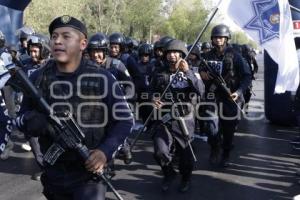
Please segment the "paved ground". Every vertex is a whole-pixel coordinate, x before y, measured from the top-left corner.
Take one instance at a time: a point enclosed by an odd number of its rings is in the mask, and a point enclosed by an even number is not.
[[[169,193],[165,194],[161,193],[159,188],[161,179],[161,175],[158,167],[154,162],[152,155],[152,144],[148,136],[143,136],[134,152],[134,161],[129,165],[124,165],[122,161],[117,162],[119,171],[116,177],[114,178],[113,183],[125,200],[199,200],[277,200],[292,199],[293,196],[300,193],[300,185],[297,184],[297,179],[294,173],[299,168],[300,154],[292,149],[288,142],[298,134],[296,128],[292,127],[282,127],[270,124],[264,117],[263,113],[259,112],[259,108],[263,103],[263,69],[261,67],[258,78],[254,83],[254,91],[256,95],[253,97],[251,106],[252,110],[248,113],[248,118],[241,121],[235,140],[235,147],[231,162],[231,167],[224,170],[209,167],[208,160],[209,149],[207,144],[200,140],[196,140],[196,153],[199,161],[197,162],[192,181],[192,188],[190,192],[186,194],[181,194],[176,191],[180,178],[175,182]],[[45,200],[41,193],[42,189],[39,182],[31,180],[31,175],[38,170],[34,162],[32,155],[23,151],[20,147],[20,139],[14,138],[16,143],[11,156],[7,161],[0,161],[0,200],[16,200],[20,199],[29,200]],[[115,198],[110,191],[107,196],[111,200]],[[258,116],[261,116],[259,120],[248,120]]]

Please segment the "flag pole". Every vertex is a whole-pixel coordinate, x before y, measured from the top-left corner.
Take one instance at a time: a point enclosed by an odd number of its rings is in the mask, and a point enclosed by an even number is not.
[[[291,8],[296,11],[300,13],[300,9],[297,8],[291,5],[290,4],[290,8]]]
[[[219,9],[220,5],[223,0],[220,0],[217,6],[213,11],[206,23],[198,35],[191,48],[188,52],[184,59],[187,59],[189,55],[200,40],[200,39],[210,23]],[[147,128],[148,123],[149,123],[152,118],[152,116],[154,113],[154,107],[151,112],[148,116],[142,127],[143,128],[140,128],[134,139],[132,141],[130,147],[130,148],[131,153],[133,149],[140,136]],[[160,98],[162,98],[170,87],[173,80],[170,80],[169,84],[167,85],[165,89],[162,93]],[[178,68],[177,71],[175,73],[174,77],[178,74],[179,70]]]
[[[187,54],[185,58],[186,59],[187,59],[189,55],[200,40],[200,38],[201,38],[203,34],[206,30],[208,26],[211,22],[214,17],[219,9],[219,8],[221,4],[222,0],[220,0],[217,6],[212,13],[207,21],[205,25],[201,31],[198,35],[195,41],[190,49]]]

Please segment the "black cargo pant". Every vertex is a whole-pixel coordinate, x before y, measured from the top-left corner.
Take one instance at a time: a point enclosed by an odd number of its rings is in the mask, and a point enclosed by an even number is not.
[[[237,107],[231,100],[225,99],[220,103],[221,102],[218,103],[219,123],[219,129],[218,134],[214,135],[210,135],[208,139],[209,144],[213,147],[216,147],[222,144],[223,152],[223,153],[228,154],[229,154],[231,150],[233,145],[234,133],[236,132],[238,123],[241,117],[241,115]]]
[[[153,136],[154,148],[154,157],[157,163],[161,166],[164,176],[169,176],[170,171],[174,170],[173,167],[173,162],[175,157],[178,157],[178,163],[179,171],[182,176],[182,178],[187,180],[190,179],[191,174],[193,169],[194,163],[193,157],[191,151],[188,146],[184,147],[174,138],[167,126],[163,124],[161,124],[156,127],[155,135]]]
[[[43,192],[45,196],[48,200],[105,200],[106,186],[102,181],[93,179],[91,174],[90,174],[83,168],[79,167],[72,165],[66,166],[60,165],[55,167],[46,168],[44,172],[41,177],[41,181],[43,186]]]

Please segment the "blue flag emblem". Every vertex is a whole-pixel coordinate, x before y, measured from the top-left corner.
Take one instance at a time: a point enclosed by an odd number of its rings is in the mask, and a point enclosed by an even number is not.
[[[253,18],[246,24],[244,28],[251,30],[254,30],[259,32],[259,36],[260,42],[261,45],[268,41],[273,39],[274,38],[279,38],[279,34],[280,14],[278,0],[253,0],[252,3],[253,14],[254,14]]]

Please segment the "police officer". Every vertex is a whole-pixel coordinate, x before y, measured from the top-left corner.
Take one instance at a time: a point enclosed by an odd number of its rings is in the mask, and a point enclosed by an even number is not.
[[[141,44],[138,50],[138,56],[139,58],[137,63],[137,67],[139,74],[139,75],[134,81],[137,94],[137,102],[140,104],[138,112],[139,114],[138,116],[142,118],[143,121],[145,121],[150,113],[151,111],[151,106],[149,109],[149,105],[140,105],[142,104],[149,101],[150,99],[149,95],[150,85],[155,68],[153,63],[149,62],[151,61],[151,57],[153,53],[153,49],[151,45],[146,43],[142,44]]]
[[[134,94],[134,90],[132,80],[128,71],[124,64],[118,59],[110,57],[108,54],[108,40],[106,36],[102,33],[97,33],[93,35],[92,35],[89,41],[87,49],[90,59],[94,61],[101,67],[108,70],[114,75],[117,80],[123,82],[123,84],[121,83],[124,93],[127,97],[127,99],[132,98],[133,98]]]
[[[87,45],[87,30],[84,24],[76,18],[65,15],[53,20],[49,26],[51,52],[54,59],[48,61],[45,66],[35,71],[31,76],[31,80],[39,89],[42,95],[53,109],[55,112],[68,111],[72,113],[74,118],[85,135],[84,142],[90,151],[89,158],[84,162],[74,149],[69,149],[64,152],[53,165],[44,165],[44,172],[40,178],[44,188],[43,192],[47,199],[56,200],[62,200],[74,199],[105,200],[106,187],[102,181],[94,178],[94,173],[103,171],[107,162],[112,159],[112,155],[128,135],[133,124],[131,112],[121,90],[114,77],[108,71],[101,69],[91,61],[82,58],[82,54]],[[39,137],[41,150],[44,154],[53,143],[53,141],[49,135],[53,130],[48,122],[46,117],[29,96],[25,96],[21,108],[21,116],[23,123],[19,126],[27,134]]]
[[[165,62],[164,48],[168,42],[173,41],[171,40],[175,39],[169,36],[164,36],[154,43],[154,58],[151,62],[154,64],[156,72],[157,71],[165,70],[163,69],[165,65],[164,60]]]
[[[132,56],[125,52],[125,38],[123,34],[116,32],[114,33],[112,33],[109,37],[109,56],[116,59],[120,60],[125,66],[129,72],[130,75],[132,79],[134,79],[138,76],[137,69],[137,63],[136,59]]]
[[[27,53],[30,57],[31,58],[30,62],[26,63],[23,68],[22,68],[25,73],[29,76],[45,62],[45,60],[49,58],[50,54],[50,48],[49,43],[50,41],[48,37],[41,34],[34,34],[28,37],[27,46]]]
[[[198,68],[200,64],[201,52],[200,47],[199,45],[195,45],[188,57],[187,59],[189,64],[190,65],[194,68],[197,68],[194,70],[198,70]],[[193,45],[189,45],[187,48],[189,52],[190,50],[192,46]]]
[[[123,34],[116,32],[114,33],[112,33],[109,37],[109,55],[113,58],[115,58],[120,60],[125,64],[123,65],[127,66],[127,60],[129,56],[129,54],[125,52],[125,38]]]
[[[0,85],[0,87],[4,89],[0,91],[0,127],[6,127],[8,122],[9,122],[14,115],[13,109],[14,107],[9,97],[11,97],[12,91],[9,85],[3,88],[4,84],[8,81],[6,80],[10,77],[6,76],[1,79]],[[5,40],[5,36],[0,30],[0,59],[1,75],[3,71],[7,66],[12,64],[12,58],[7,49],[5,45],[6,39]],[[0,151],[1,153],[0,158],[1,160],[5,160],[9,158],[10,154],[11,151],[14,145],[12,141],[7,136],[8,140],[0,144],[2,149]],[[3,134],[8,136],[8,132],[10,134],[11,130],[10,132],[6,131],[5,133],[1,132],[0,134],[3,135]],[[7,102],[9,105],[10,110],[7,109]],[[3,128],[1,128],[1,131],[3,131]],[[4,96],[5,98],[2,97]],[[7,144],[5,145],[2,144]]]
[[[139,42],[135,39],[130,37],[126,37],[125,42],[125,52],[129,54],[131,56],[136,59],[137,62],[138,59],[138,55],[137,50],[139,46]]]
[[[153,76],[152,87],[154,105],[157,109],[161,108],[162,113],[162,117],[158,119],[153,125],[155,128],[153,139],[154,143],[154,158],[161,167],[164,176],[161,188],[164,192],[168,190],[171,183],[175,177],[176,172],[172,163],[176,154],[179,158],[179,169],[181,176],[181,183],[179,189],[180,192],[186,192],[189,188],[194,162],[191,149],[190,149],[188,144],[192,141],[194,129],[194,112],[190,109],[194,106],[190,106],[191,99],[193,95],[201,95],[204,91],[204,85],[199,75],[198,78],[190,68],[188,64],[183,58],[187,55],[187,50],[183,41],[177,40],[172,40],[165,46],[166,60],[167,65],[164,69]],[[185,116],[185,123],[188,130],[187,137],[185,137],[182,127],[177,119],[173,114],[177,107],[180,112],[179,116]],[[172,83],[167,93],[164,97],[160,97],[163,91],[172,79]],[[178,68],[180,70],[175,77],[175,73]]]
[[[231,44],[234,50],[242,56],[246,61],[248,65],[252,75],[252,80],[254,80],[255,80],[255,73],[257,73],[258,69],[258,65],[256,61],[255,55],[256,55],[249,45],[245,44]],[[244,108],[247,112],[248,106],[248,104],[251,98],[252,94],[252,81],[251,82],[251,83],[243,95],[244,95],[245,102],[245,106]]]
[[[201,49],[202,53],[206,53],[210,51],[212,49],[212,45],[208,42],[203,42],[201,46]]]
[[[209,99],[215,98],[217,104],[219,109],[219,129],[218,134],[209,136],[209,143],[211,147],[210,162],[213,164],[219,163],[223,167],[228,167],[229,156],[233,146],[233,138],[238,124],[239,116],[239,109],[237,105],[238,103],[240,108],[244,101],[243,94],[249,86],[251,82],[251,73],[247,64],[243,58],[232,49],[228,42],[231,38],[230,29],[225,25],[221,24],[214,27],[211,32],[211,38],[213,47],[211,51],[210,51],[202,56],[207,62],[212,72],[216,75],[216,74],[224,80],[227,87],[230,91],[230,94],[227,93],[222,85],[214,79],[211,73],[207,72],[207,68],[204,68],[201,74],[202,79],[205,80],[206,88],[206,97]],[[219,158],[221,142],[223,151],[221,159]],[[223,139],[221,140],[221,135]]]
[[[111,72],[120,83],[120,85],[126,97],[127,101],[132,102],[135,98],[135,88],[133,82],[127,69],[122,62],[118,59],[108,56],[108,40],[106,36],[102,33],[97,33],[92,35],[89,41],[87,49],[90,59],[96,62],[98,66]],[[124,162],[130,164],[132,156],[128,146],[130,146],[126,138],[122,147],[118,153],[117,157],[123,158]],[[111,167],[114,172],[113,164]]]
[[[248,45],[247,44],[243,44],[242,47],[242,56],[245,58],[249,65],[251,70],[252,75],[252,79],[255,80],[254,74],[255,75],[258,71],[258,65],[255,57],[256,55],[256,53],[253,48],[252,48]]]
[[[43,63],[49,58],[50,54],[50,48],[49,43],[50,41],[48,37],[44,35],[40,34],[33,34],[28,37],[27,46],[27,53],[30,57],[31,59],[25,65],[22,69],[25,73],[29,76],[36,70],[40,68]],[[36,137],[31,137],[27,135],[26,134],[26,138],[29,142],[30,146],[29,147],[27,143],[22,144],[22,146],[21,146],[24,150],[28,150],[32,149],[33,153],[38,164],[42,169],[43,165],[43,155],[41,151],[40,150],[40,146],[38,142],[38,138]],[[33,174],[32,179],[36,180],[40,180],[41,173],[37,173]]]
[[[30,56],[28,55],[27,46],[28,45],[27,40],[28,36],[33,35],[35,32],[32,28],[24,26],[25,27],[20,28],[18,31],[20,46],[19,53],[19,58],[20,62],[24,65],[25,64],[29,61],[30,61]]]

